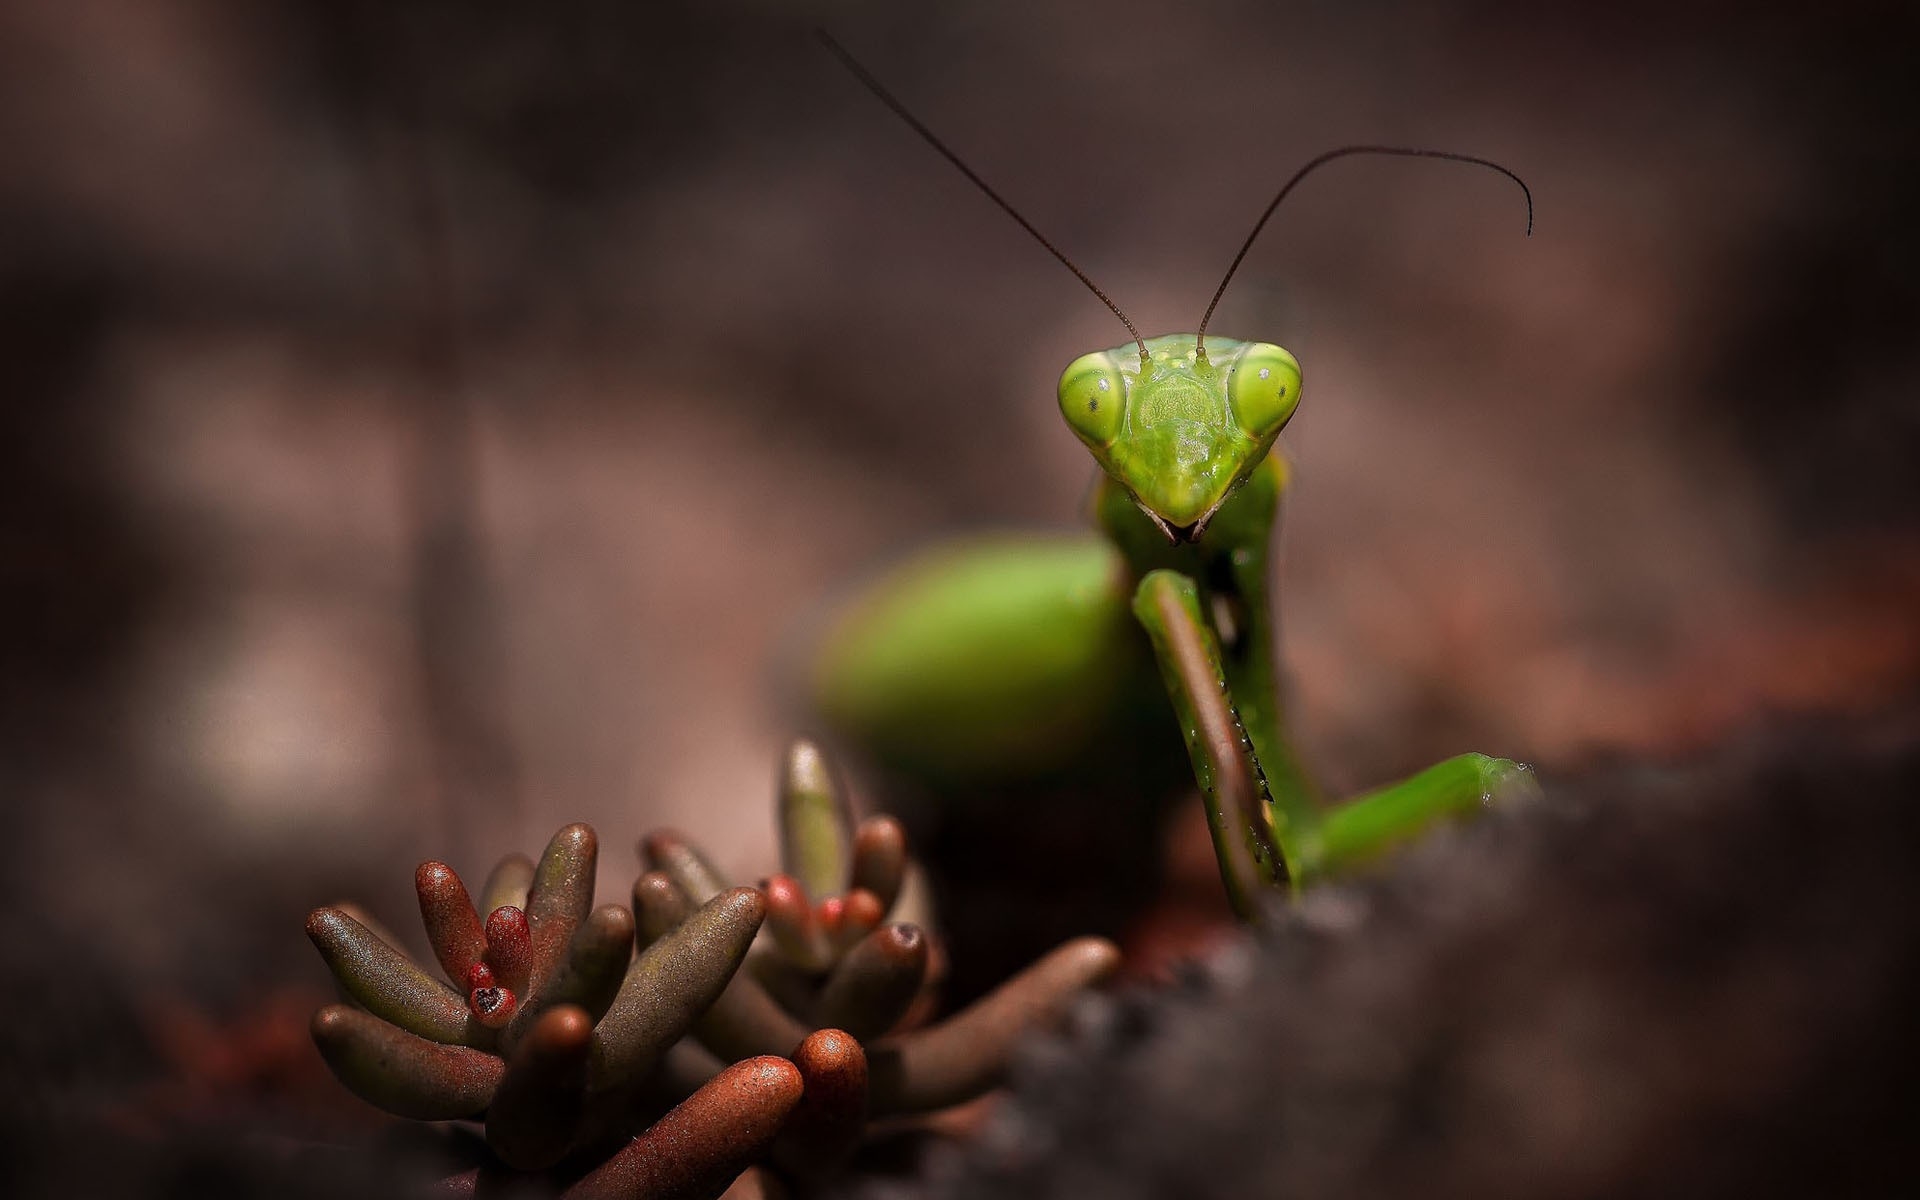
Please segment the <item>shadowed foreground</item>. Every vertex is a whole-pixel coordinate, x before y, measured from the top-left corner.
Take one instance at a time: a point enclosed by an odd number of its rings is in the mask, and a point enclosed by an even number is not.
[[[1920,763],[1909,714],[1838,737],[1777,730],[1684,769],[1623,768],[1561,791],[1561,800],[1434,839],[1387,878],[1315,894],[1266,941],[1236,947],[1171,995],[1099,1000],[1082,1008],[1073,1042],[1035,1049],[1017,1099],[966,1158],[935,1163],[939,1186],[910,1193],[946,1197],[1836,1196],[1912,1194],[1920,1173],[1908,1147],[1920,982],[1920,876],[1911,860],[1920,839]]]

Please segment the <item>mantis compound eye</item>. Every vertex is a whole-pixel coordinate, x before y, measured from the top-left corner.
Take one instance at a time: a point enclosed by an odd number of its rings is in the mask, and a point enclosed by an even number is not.
[[[1107,352],[1097,352],[1082,356],[1068,365],[1061,378],[1057,395],[1062,413],[1074,433],[1090,446],[1103,447],[1111,444],[1120,433],[1124,417],[1125,380]]]
[[[1247,346],[1232,368],[1228,386],[1229,399],[1236,420],[1246,433],[1258,439],[1265,439],[1277,433],[1291,417],[1300,400],[1301,376],[1299,364],[1292,354],[1277,345],[1256,343]]]

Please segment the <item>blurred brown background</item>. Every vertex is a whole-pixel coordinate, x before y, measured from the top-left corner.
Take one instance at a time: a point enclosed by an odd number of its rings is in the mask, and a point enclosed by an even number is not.
[[[309,906],[352,894],[406,926],[412,863],[436,855],[469,872],[575,818],[601,829],[609,897],[625,889],[630,841],[650,825],[682,826],[751,878],[773,854],[766,809],[777,745],[798,721],[778,683],[824,601],[891,554],[957,529],[1075,524],[1092,468],[1053,410],[1052,382],[1067,359],[1125,336],[1093,299],[843,74],[808,36],[825,23],[1152,332],[1189,330],[1248,223],[1297,163],[1349,140],[1426,145],[1495,156],[1529,179],[1539,208],[1532,240],[1509,184],[1456,166],[1359,161],[1326,171],[1289,202],[1227,295],[1216,329],[1285,343],[1307,367],[1307,400],[1287,439],[1298,486],[1287,513],[1286,642],[1309,750],[1337,784],[1356,787],[1470,747],[1569,770],[1599,754],[1681,754],[1777,712],[1864,712],[1910,694],[1920,669],[1919,411],[1920,199],[1908,6],[1830,3],[1810,17],[1709,2],[1595,7],[1188,3],[1088,5],[292,3],[12,0],[0,5],[0,562],[9,632],[0,727],[16,1024],[6,1052],[40,1116],[132,1111],[126,1081],[188,1078],[202,1100],[273,1084],[194,1068],[279,987],[319,987],[298,923]]]

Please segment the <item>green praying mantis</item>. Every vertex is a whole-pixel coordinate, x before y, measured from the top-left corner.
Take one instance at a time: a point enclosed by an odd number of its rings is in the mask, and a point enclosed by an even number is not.
[[[1288,739],[1276,669],[1276,630],[1269,576],[1287,468],[1274,443],[1302,401],[1302,371],[1293,354],[1275,344],[1207,336],[1206,329],[1228,284],[1281,201],[1313,171],[1340,158],[1367,155],[1439,159],[1490,168],[1522,187],[1532,229],[1532,195],[1518,175],[1490,160],[1443,151],[1363,144],[1331,150],[1307,162],[1280,189],[1245,238],[1195,332],[1144,338],[1114,302],[830,37],[824,43],[870,90],[1081,280],[1127,326],[1130,342],[1074,359],[1060,377],[1057,395],[1062,416],[1102,470],[1091,504],[1100,534],[1069,539],[987,538],[923,553],[879,580],[844,610],[811,666],[815,704],[838,732],[907,771],[933,776],[964,774],[984,763],[1037,776],[1066,773],[1135,734],[1127,718],[1158,685],[1180,725],[1229,898],[1243,918],[1257,919],[1265,894],[1303,886],[1372,861],[1433,826],[1538,790],[1528,767],[1507,759],[1469,753],[1336,805],[1328,805]]]

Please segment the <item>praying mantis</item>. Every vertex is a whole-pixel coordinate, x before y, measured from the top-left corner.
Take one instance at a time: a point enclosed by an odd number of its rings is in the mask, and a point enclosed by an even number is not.
[[[1258,920],[1272,891],[1290,891],[1370,863],[1433,826],[1538,792],[1529,767],[1508,759],[1466,753],[1400,781],[1329,806],[1288,739],[1278,678],[1274,599],[1269,587],[1279,507],[1289,472],[1274,443],[1301,403],[1303,371],[1293,355],[1276,344],[1207,336],[1208,325],[1231,279],[1280,203],[1313,171],[1342,158],[1365,155],[1445,160],[1491,169],[1521,186],[1532,231],[1532,194],[1518,175],[1490,160],[1453,152],[1378,145],[1344,146],[1312,158],[1282,185],[1242,244],[1194,332],[1144,338],[1117,305],[828,35],[820,39],[862,83],[1062,263],[1125,324],[1131,341],[1072,360],[1056,388],[1060,413],[1101,469],[1091,507],[1100,533],[1071,539],[988,538],[922,553],[872,584],[833,624],[811,666],[813,700],[834,730],[884,759],[927,775],[963,774],[985,762],[1038,776],[1068,772],[1134,734],[1127,717],[1158,682],[1181,728],[1229,900],[1243,919]]]

